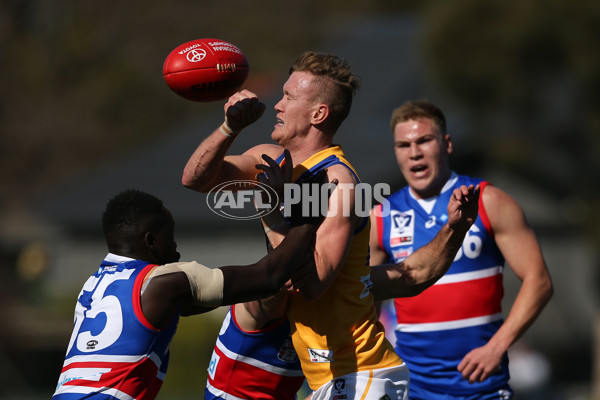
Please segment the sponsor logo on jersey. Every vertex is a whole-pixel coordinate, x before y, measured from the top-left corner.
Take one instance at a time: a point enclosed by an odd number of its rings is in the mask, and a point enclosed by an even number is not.
[[[427,221],[426,221],[424,225],[426,229],[430,229],[434,227],[436,223],[436,217],[435,215],[431,215]]]
[[[399,262],[404,260],[406,258],[411,255],[413,251],[413,247],[409,247],[411,248],[397,250],[393,250],[393,258],[395,262]]]
[[[322,350],[324,349],[316,349],[308,348],[309,358],[310,356],[310,361],[314,363],[325,363],[334,362],[333,355],[333,351],[328,349]]]
[[[86,343],[87,349],[95,349],[96,345],[98,345],[99,342],[96,340],[90,340]]]
[[[296,362],[298,360],[298,356],[293,346],[291,339],[288,337],[283,344],[279,350],[277,357],[279,360],[290,363]]]
[[[412,243],[413,239],[413,237],[411,236],[404,236],[402,237],[394,237],[390,239],[390,244],[393,245],[400,245],[410,243]]]
[[[220,358],[220,357],[214,350],[209,364],[208,371],[208,373],[211,379],[214,380],[216,371]]]

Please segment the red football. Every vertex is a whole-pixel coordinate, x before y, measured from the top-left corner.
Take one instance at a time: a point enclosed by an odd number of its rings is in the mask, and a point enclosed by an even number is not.
[[[170,52],[163,65],[163,76],[168,86],[177,94],[187,99],[200,102],[208,102],[226,99],[239,90],[247,78],[249,71],[249,64],[243,52],[237,47],[232,44],[222,40],[209,38],[203,38],[183,43]]]

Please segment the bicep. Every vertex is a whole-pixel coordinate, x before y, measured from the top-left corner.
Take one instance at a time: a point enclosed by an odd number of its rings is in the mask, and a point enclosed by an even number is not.
[[[518,278],[522,280],[529,274],[537,274],[546,270],[545,264],[539,243],[533,230],[528,223],[522,209],[514,199],[499,189],[489,186],[484,191],[483,202],[490,221],[496,243],[510,268],[514,271]]]
[[[191,302],[192,295],[189,280],[184,272],[175,272],[153,277],[151,279],[141,297],[141,305],[142,311],[147,320],[156,328],[161,329],[167,322],[175,310],[182,306]]]
[[[314,255],[316,270],[318,279],[307,282],[300,289],[302,295],[308,300],[314,300],[326,291],[343,265],[349,250],[357,218],[354,212],[354,182],[352,177],[331,175],[328,180],[339,179],[339,183],[329,199],[329,208],[327,216],[322,223],[317,232]]]
[[[261,156],[262,154],[266,154],[273,158],[277,157],[281,154],[281,150],[280,146],[265,144],[252,147],[240,155],[229,155],[224,157],[218,181],[221,182],[225,182],[235,180],[255,180],[255,176],[263,171],[256,169],[256,164],[263,163]]]

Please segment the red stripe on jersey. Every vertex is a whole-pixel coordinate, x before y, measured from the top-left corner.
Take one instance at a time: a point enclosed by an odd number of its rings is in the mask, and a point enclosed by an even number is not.
[[[132,301],[133,309],[137,317],[143,325],[149,329],[156,331],[159,331],[159,329],[155,327],[148,321],[143,313],[141,306],[141,289],[144,283],[144,279],[148,273],[152,268],[157,266],[150,264],[143,269],[138,275],[134,284],[132,295]]]
[[[215,352],[219,355],[220,359],[216,371],[214,380],[209,378],[209,382],[216,388],[236,397],[251,399],[274,399],[291,400],[295,399],[295,395],[302,385],[304,378],[303,376],[295,377],[289,377],[270,372],[243,362],[230,359],[216,347]],[[273,397],[269,397],[264,388],[269,388],[273,390]],[[223,375],[219,371],[227,371]],[[243,385],[239,383],[243,381]]]
[[[435,285],[427,289],[419,295],[411,298],[398,298],[394,300],[398,323],[426,323],[452,321],[495,314],[501,312],[501,300],[503,296],[502,275],[501,274],[490,277],[461,282]]]
[[[65,368],[63,368],[63,372],[73,368],[111,368],[111,371],[102,373],[99,380],[77,379],[64,383],[64,386],[82,386],[102,388],[103,387],[109,387],[114,388],[131,396],[139,400],[155,398],[162,384],[162,380],[157,377],[158,368],[152,360],[146,358],[141,362],[132,364],[132,363],[89,362],[78,362],[70,364]]]
[[[479,209],[478,213],[482,223],[490,236],[493,238],[494,237],[494,233],[491,227],[490,221],[484,206],[483,201],[483,190],[489,183],[485,181],[479,182],[480,189],[480,193],[478,205]]]
[[[382,204],[380,204],[376,206],[375,213],[375,219],[377,226],[377,237],[380,249],[385,249],[384,245],[383,244],[383,215]]]

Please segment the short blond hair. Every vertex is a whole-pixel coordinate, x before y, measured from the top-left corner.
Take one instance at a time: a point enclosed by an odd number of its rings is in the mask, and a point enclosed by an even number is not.
[[[391,117],[390,126],[393,134],[395,128],[398,123],[405,122],[411,120],[429,119],[433,121],[442,135],[446,135],[447,129],[445,116],[439,108],[427,100],[419,100],[415,101],[407,101],[393,111]]]
[[[330,54],[323,54],[310,51],[302,54],[294,63],[290,68],[289,73],[298,72],[307,72],[315,76],[314,84],[318,87],[318,100],[325,102],[330,106],[330,114],[336,129],[348,115],[351,108],[353,97],[360,86],[360,78],[356,75],[352,73],[349,63],[345,60]]]

